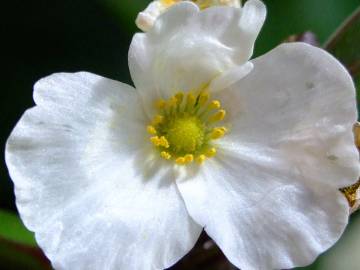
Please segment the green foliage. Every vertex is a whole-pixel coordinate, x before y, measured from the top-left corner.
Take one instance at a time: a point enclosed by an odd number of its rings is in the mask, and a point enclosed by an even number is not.
[[[357,88],[357,98],[358,106],[360,109],[360,93],[359,95],[360,87],[360,30],[360,7],[330,38],[325,44],[325,48],[345,65],[353,77]]]
[[[0,210],[0,261],[1,269],[10,270],[16,270],[20,269],[25,270],[50,270],[51,268],[49,263],[37,246],[33,234],[25,228],[18,216],[10,212]]]
[[[25,228],[19,217],[12,213],[6,211],[0,210],[0,238],[16,243],[32,247],[36,247],[36,243],[33,234]]]
[[[360,4],[360,0],[310,0],[291,0],[285,1],[263,0],[267,7],[267,18],[260,35],[256,43],[255,57],[264,54],[279,44],[289,36],[295,34],[299,34],[308,31],[314,32],[322,44],[334,31]]]

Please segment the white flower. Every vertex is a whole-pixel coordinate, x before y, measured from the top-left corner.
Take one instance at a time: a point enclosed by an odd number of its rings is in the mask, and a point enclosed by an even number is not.
[[[36,83],[34,93],[35,107],[26,111],[10,136],[6,148],[6,161],[14,183],[18,209],[26,226],[35,233],[38,242],[57,269],[108,269],[135,270],[164,269],[174,264],[192,248],[203,228],[212,237],[232,263],[243,270],[285,269],[308,264],[337,241],[347,224],[349,209],[346,199],[337,189],[355,183],[359,175],[358,154],[353,142],[352,126],[356,119],[355,92],[351,77],[340,63],[323,50],[301,43],[284,44],[265,55],[249,62],[255,39],[265,19],[265,7],[259,0],[249,0],[243,8],[215,7],[201,11],[193,2],[179,3],[159,17],[149,33],[134,35],[129,54],[129,64],[136,91],[130,86],[89,73],[62,73],[49,76]]]
[[[154,0],[147,6],[145,10],[139,13],[136,19],[136,24],[139,28],[145,32],[149,30],[153,25],[158,16],[164,12],[173,5],[178,3],[182,1],[192,1],[200,7],[198,8],[204,9],[212,6],[216,6],[220,5],[225,6],[240,8],[241,6],[240,0]]]

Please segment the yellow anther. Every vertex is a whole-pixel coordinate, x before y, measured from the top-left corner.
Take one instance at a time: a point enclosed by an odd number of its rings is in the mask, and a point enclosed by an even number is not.
[[[176,97],[174,96],[170,98],[168,102],[168,106],[171,107],[172,107],[176,106],[178,102]]]
[[[168,140],[163,136],[162,135],[159,139],[160,143],[160,145],[166,148],[169,148],[170,146]]]
[[[168,147],[170,146],[167,140],[164,136],[158,137],[159,136],[154,136],[150,138],[150,141],[156,146],[161,146],[166,148],[170,148]]]
[[[171,159],[171,154],[165,151],[162,151],[160,154],[162,158],[166,159],[167,160]]]
[[[178,92],[175,96],[177,100],[177,104],[180,105],[182,102],[184,97],[184,93],[182,92]]]
[[[216,100],[214,100],[209,104],[209,108],[212,109],[219,109],[221,108],[221,104],[220,101]]]
[[[219,110],[219,111],[210,117],[209,121],[214,122],[223,120],[226,114],[226,111],[224,110]]]
[[[191,93],[188,93],[187,98],[187,102],[186,109],[188,109],[192,108],[195,104],[196,100],[195,96]]]
[[[175,160],[176,164],[180,165],[184,165],[186,162],[184,157],[179,157]]]
[[[169,7],[180,1],[181,0],[160,0],[160,1],[164,6]]]
[[[194,156],[191,154],[186,154],[184,157],[186,165],[187,163],[191,163],[194,159]]]
[[[216,151],[217,152],[215,148],[212,148],[208,149],[205,153],[206,157],[209,157],[210,158],[216,155]]]
[[[150,141],[156,146],[160,146],[160,138],[158,136],[154,136],[150,138]]]
[[[152,125],[157,125],[163,122],[164,118],[162,115],[156,115],[154,118],[152,123],[154,124]]]
[[[157,132],[155,128],[151,125],[147,126],[147,132],[152,135],[155,135]]]
[[[222,128],[214,128],[211,133],[210,138],[213,139],[218,139],[224,136],[225,132]]]
[[[196,162],[199,164],[201,164],[206,160],[206,156],[202,154],[203,155],[201,155],[196,158]]]
[[[191,0],[198,5],[201,10],[204,9],[205,9],[211,6],[212,4],[213,3],[209,0]]]
[[[159,101],[158,99],[155,103],[155,107],[158,109],[164,109],[166,105],[166,101],[161,99]]]
[[[198,104],[201,106],[205,104],[208,100],[209,98],[209,94],[205,92],[204,92],[200,94],[199,97]]]
[[[229,132],[227,131],[229,130],[225,127],[219,127],[219,129],[220,129],[225,133]]]
[[[219,139],[227,133],[228,129],[224,126],[213,127],[214,122],[220,121],[224,119],[226,112],[221,107],[220,101],[216,100],[209,100],[210,96],[207,89],[208,85],[203,85],[202,88],[186,93],[179,91],[170,98],[165,100],[161,99],[156,102],[158,113],[153,119],[151,123],[146,127],[147,131],[150,135],[152,144],[157,147],[161,158],[168,160],[172,160],[179,165],[187,165],[194,162],[201,164],[208,159],[216,155],[216,150],[213,146],[211,140]]]

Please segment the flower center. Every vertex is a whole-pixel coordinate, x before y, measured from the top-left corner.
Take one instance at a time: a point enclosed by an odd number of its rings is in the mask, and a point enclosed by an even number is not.
[[[198,148],[203,145],[205,135],[205,131],[203,126],[201,122],[197,117],[191,116],[183,116],[185,117],[175,118],[172,123],[169,123],[169,127],[166,131],[166,137],[168,141],[170,146],[172,146],[174,152],[181,153],[186,153],[195,151]]]
[[[216,148],[212,145],[212,141],[221,138],[227,132],[227,128],[222,126],[217,126],[218,122],[223,120],[226,114],[225,110],[221,109],[221,103],[217,100],[209,100],[210,96],[205,90],[206,86],[200,89],[199,94],[195,95],[191,92],[186,94],[182,92],[179,92],[168,100],[157,100],[156,105],[158,113],[147,128],[148,132],[152,135],[150,140],[159,151],[161,157],[168,160],[173,159],[178,165],[185,165],[191,163],[195,160],[200,164],[204,162],[207,158],[213,157],[216,153]]]

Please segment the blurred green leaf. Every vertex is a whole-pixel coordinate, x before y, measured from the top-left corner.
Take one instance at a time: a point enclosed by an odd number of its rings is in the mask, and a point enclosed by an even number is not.
[[[326,43],[324,47],[328,51],[332,54],[338,59],[346,66],[353,77],[357,88],[358,93],[357,97],[358,107],[360,104],[360,47],[359,49],[360,41],[360,8],[358,8],[350,18],[345,21],[339,28],[330,38]]]
[[[18,216],[8,211],[0,210],[0,237],[13,242],[28,246],[36,247],[36,244],[33,233],[27,230]]]
[[[285,1],[263,0],[267,7],[267,18],[256,43],[255,57],[259,56],[267,52],[282,43],[288,36],[306,31],[311,31],[317,36],[321,45],[334,31],[360,4],[360,0],[347,0],[343,1],[335,0],[317,0]]]

